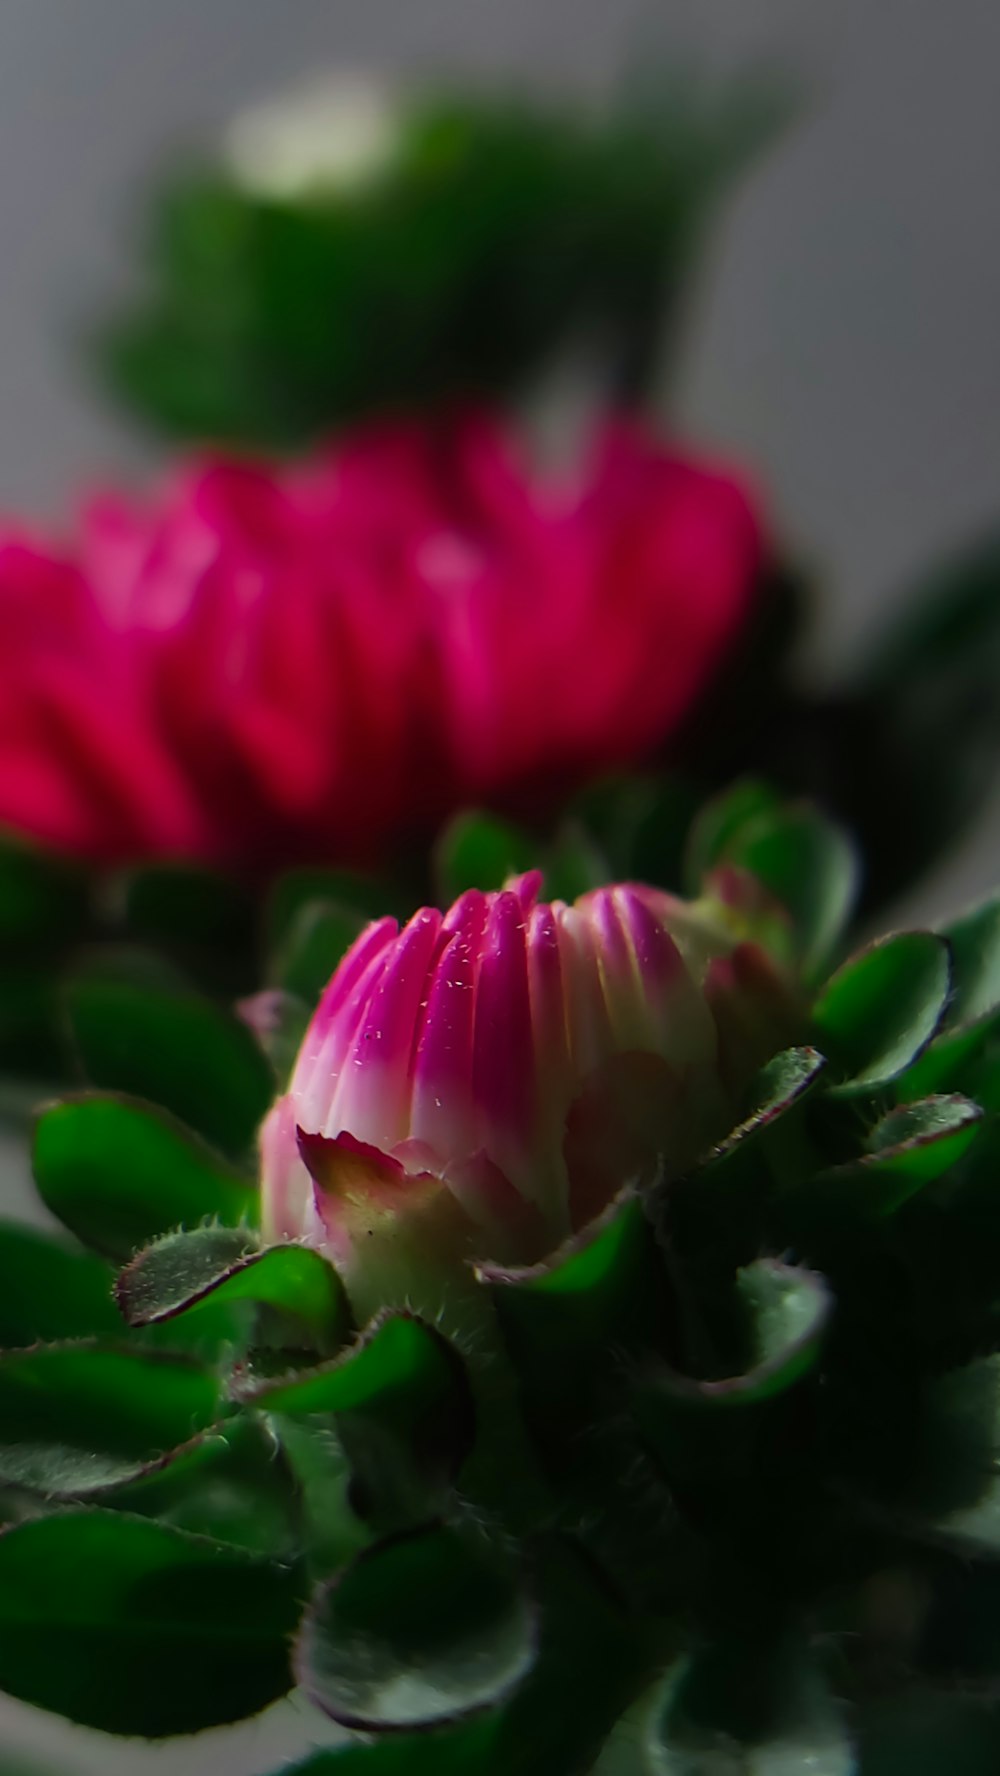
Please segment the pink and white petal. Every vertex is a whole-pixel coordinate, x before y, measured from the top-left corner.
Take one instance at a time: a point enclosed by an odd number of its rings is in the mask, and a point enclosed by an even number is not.
[[[473,1095],[480,1145],[527,1196],[531,1194],[533,1173],[533,1144],[537,1101],[523,906],[515,894],[502,891],[494,896],[482,942],[482,955],[476,989],[473,1070]]]
[[[388,954],[386,964],[372,992],[365,1015],[357,1031],[338,1097],[339,1127],[386,1151],[410,1133],[409,1078],[414,1035],[428,988],[428,972],[440,928],[441,914],[426,907],[413,916]]]

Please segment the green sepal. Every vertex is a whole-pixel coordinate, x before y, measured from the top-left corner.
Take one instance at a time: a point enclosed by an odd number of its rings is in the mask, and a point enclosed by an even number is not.
[[[723,1770],[739,1771],[740,1776],[858,1776],[845,1713],[836,1703],[824,1673],[804,1642],[773,1642],[766,1634],[717,1644],[680,1661],[669,1674],[650,1711],[644,1737],[642,1769],[650,1776],[720,1776]]]
[[[319,1590],[304,1618],[294,1651],[295,1678],[313,1703],[344,1726],[365,1731],[432,1729],[501,1704],[531,1671],[537,1652],[538,1610],[519,1570],[472,1534],[432,1524],[375,1544]]]
[[[110,1491],[170,1461],[201,1432],[213,1425],[227,1410],[219,1377],[189,1360],[163,1353],[76,1342],[39,1346],[0,1357],[0,1483],[53,1500],[70,1499]]]
[[[215,1307],[246,1303],[277,1317],[278,1323],[298,1330],[302,1344],[324,1355],[337,1347],[346,1333],[349,1317],[344,1289],[335,1270],[320,1253],[292,1242],[264,1248],[252,1230],[212,1226],[167,1235],[137,1254],[119,1276],[114,1293],[121,1313],[129,1327],[140,1328],[169,1321],[209,1305]]]
[[[333,1419],[353,1474],[352,1501],[361,1518],[381,1528],[392,1528],[429,1514],[445,1498],[471,1447],[474,1434],[474,1407],[464,1366],[455,1348],[440,1332],[408,1312],[386,1312],[372,1321],[356,1344],[332,1362],[273,1380],[255,1381],[252,1373],[236,1381],[237,1397],[280,1418],[302,1420]]]
[[[112,1294],[114,1274],[111,1266],[99,1257],[45,1233],[12,1221],[0,1223],[0,1351],[16,1349],[46,1341],[119,1334],[122,1328]]]
[[[41,1198],[53,1214],[81,1240],[114,1260],[127,1261],[136,1249],[182,1225],[195,1226],[210,1216],[233,1228],[256,1221],[259,1210],[257,1187],[167,1114],[147,1104],[111,1093],[89,1093],[54,1104],[40,1113],[34,1131],[33,1156],[34,1175]]]
[[[93,1086],[145,1099],[162,1106],[232,1157],[245,1156],[275,1093],[272,1072],[249,1028],[219,1005],[194,992],[84,975],[68,984],[67,1005],[73,1039],[87,1079]]]
[[[17,1525],[0,1536],[0,1688],[18,1699],[106,1732],[152,1738],[195,1732],[256,1714],[291,1688],[288,1642],[299,1613],[299,1579],[296,1570],[154,1522],[106,1510],[76,1509]]]
[[[889,1086],[913,1064],[935,1036],[948,1006],[951,987],[950,955],[945,941],[931,932],[910,931],[879,939],[851,957],[826,984],[812,1008],[818,1043],[839,1071],[840,1080],[829,1089],[843,1096],[874,1093]]]

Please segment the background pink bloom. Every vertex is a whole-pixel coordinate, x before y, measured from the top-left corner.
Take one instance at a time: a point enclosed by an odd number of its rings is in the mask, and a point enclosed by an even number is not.
[[[537,792],[640,757],[672,734],[738,639],[753,598],[763,550],[759,525],[746,493],[723,474],[672,456],[629,424],[609,424],[576,484],[527,476],[494,423],[472,416],[443,431],[403,425],[365,432],[307,463],[279,470],[215,461],[190,469],[157,501],[108,496],[90,506],[76,540],[64,550],[10,535],[0,549],[0,821],[65,849],[107,859],[180,854],[273,867],[310,858],[373,859],[396,833],[427,825],[463,802],[503,803],[531,784]]]

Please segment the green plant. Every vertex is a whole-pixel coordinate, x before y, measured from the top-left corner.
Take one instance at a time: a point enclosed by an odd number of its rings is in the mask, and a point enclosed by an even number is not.
[[[996,1106],[1000,1104],[1000,904],[993,902],[935,932],[903,932],[859,951],[816,988],[801,1045],[773,1057],[750,1088],[739,1125],[684,1176],[639,1190],[627,1180],[611,1209],[531,1272],[480,1268],[481,1309],[464,1331],[395,1306],[359,1327],[339,1276],[317,1250],[260,1243],[252,1136],[266,1099],[259,1057],[217,1007],[188,994],[106,989],[74,1005],[74,1036],[92,1089],[40,1112],[33,1156],[41,1198],[81,1244],[6,1226],[0,1238],[0,1688],[97,1728],[156,1737],[205,1728],[259,1711],[294,1686],[357,1737],[302,1766],[302,1773],[535,1772],[797,1773],[988,1776],[1000,1748],[996,1474],[1000,1405]],[[852,867],[842,840],[813,813],[747,788],[702,815],[689,846],[690,868],[752,869],[791,911],[803,974],[820,981],[849,903]]]

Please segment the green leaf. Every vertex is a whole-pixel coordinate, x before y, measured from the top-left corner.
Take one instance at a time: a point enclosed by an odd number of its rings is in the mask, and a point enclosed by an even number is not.
[[[581,1433],[610,1410],[620,1387],[624,1361],[665,1348],[672,1331],[672,1298],[652,1226],[640,1198],[630,1192],[615,1202],[605,1214],[561,1248],[549,1262],[524,1271],[481,1265],[477,1278],[489,1289],[517,1378],[522,1405],[534,1437],[550,1469],[570,1474],[579,1469]]]
[[[274,955],[286,944],[297,921],[309,908],[318,905],[331,905],[355,916],[361,924],[385,916],[387,912],[402,916],[407,908],[397,903],[391,885],[376,878],[351,871],[309,868],[289,871],[280,876],[271,890],[266,909],[265,944],[267,955]]]
[[[543,869],[545,897],[550,901],[561,900],[571,905],[579,896],[615,879],[610,865],[592,836],[579,820],[565,819],[544,851],[541,863]]]
[[[15,839],[0,839],[0,948],[17,948],[41,941],[60,947],[68,943],[87,921],[89,882],[82,869]]]
[[[168,1235],[139,1253],[120,1275],[116,1287],[117,1303],[126,1322],[135,1328],[161,1323],[209,1304],[219,1306],[245,1302],[273,1310],[301,1329],[311,1347],[324,1353],[336,1347],[347,1329],[347,1308],[343,1287],[335,1270],[319,1252],[291,1243],[263,1248],[251,1231],[212,1226]]]
[[[833,1297],[824,1279],[817,1273],[770,1259],[760,1259],[740,1270],[736,1280],[737,1297],[743,1313],[748,1359],[743,1372],[714,1379],[696,1379],[661,1369],[652,1372],[642,1391],[670,1406],[677,1403],[708,1411],[750,1408],[788,1391],[818,1364],[824,1334],[833,1308]]]
[[[474,1428],[472,1399],[463,1364],[453,1346],[437,1331],[412,1314],[391,1311],[373,1321],[356,1345],[332,1362],[273,1381],[255,1382],[251,1377],[237,1388],[241,1398],[254,1406],[293,1420],[333,1415],[355,1477],[355,1499],[361,1515],[381,1525],[410,1521],[415,1507],[427,1515],[427,1501],[451,1485],[471,1446]]]
[[[436,844],[434,858],[435,877],[445,902],[451,901],[469,887],[486,891],[500,889],[508,879],[534,867],[537,861],[537,850],[527,835],[512,825],[487,814],[471,811],[456,815],[443,830]]]
[[[167,1115],[147,1105],[114,1095],[94,1093],[67,1100],[41,1112],[35,1128],[33,1158],[35,1177],[41,1197],[50,1211],[85,1243],[122,1262],[138,1248],[181,1225],[195,1226],[211,1216],[232,1227],[257,1219],[257,1188]]]
[[[908,1491],[911,1511],[930,1539],[950,1544],[967,1557],[979,1555],[995,1560],[1000,1552],[1000,1358],[994,1354],[943,1375],[933,1375],[925,1384],[922,1398],[920,1444],[913,1461]]]
[[[704,803],[691,825],[687,840],[684,867],[686,890],[694,898],[700,893],[704,878],[722,863],[729,861],[743,831],[761,819],[774,817],[781,809],[781,797],[771,786],[757,779],[746,778]]]
[[[86,1074],[92,1085],[149,1100],[164,1107],[231,1156],[245,1155],[275,1092],[271,1071],[251,1032],[237,1018],[209,1000],[190,993],[138,986],[129,982],[80,977],[67,990],[72,1034]]]
[[[781,1224],[790,1237],[803,1237],[817,1229],[882,1219],[895,1213],[911,1196],[944,1174],[963,1157],[974,1140],[984,1117],[980,1106],[959,1095],[932,1097],[896,1108],[883,1117],[868,1134],[863,1154],[801,1181],[784,1192],[779,1208]]]
[[[0,1223],[0,1349],[12,1349],[52,1340],[120,1333],[121,1324],[112,1295],[113,1271],[102,1259],[19,1223]]]
[[[314,1754],[305,1761],[275,1772],[273,1776],[472,1776],[491,1776],[495,1765],[490,1761],[496,1738],[496,1727],[491,1715],[481,1715],[458,1726],[436,1731],[394,1732],[374,1739],[367,1738]]]
[[[348,949],[367,923],[365,916],[345,905],[327,901],[311,901],[301,907],[294,917],[280,948],[271,965],[270,973],[275,986],[313,1007]]]
[[[976,1100],[986,1110],[1000,1109],[1000,1014],[991,1014],[973,1024],[963,1024],[952,1030],[947,1024],[897,1082],[895,1091],[900,1098],[920,1097],[957,1091]]]
[[[247,886],[231,876],[199,866],[170,862],[144,865],[120,877],[112,886],[119,906],[121,922],[131,939],[173,952],[206,980],[216,979],[234,991],[241,990],[251,963],[255,940],[255,906]]]
[[[924,1691],[911,1684],[902,1695],[883,1697],[863,1709],[857,1717],[858,1776],[956,1776],[991,1776],[1000,1766],[1000,1711],[979,1697]]]
[[[679,892],[682,887],[684,847],[694,816],[699,809],[697,792],[691,782],[670,773],[608,776],[586,786],[571,804],[571,812],[607,864],[604,880],[651,882]]]
[[[842,1095],[871,1094],[889,1085],[905,1071],[929,1044],[940,1024],[948,1004],[951,981],[949,953],[944,941],[930,932],[911,931],[878,940],[849,959],[827,983],[814,1007],[813,1019],[820,1044],[845,1077],[832,1089]]]
[[[64,1499],[107,1491],[159,1465],[218,1419],[224,1408],[219,1379],[189,1361],[161,1354],[78,1343],[40,1346],[0,1357],[0,1481],[54,1499]]]
[[[441,1726],[502,1702],[528,1675],[535,1660],[537,1613],[517,1573],[490,1553],[482,1541],[435,1525],[375,1545],[320,1591],[307,1612],[295,1649],[295,1675],[311,1701],[340,1723],[363,1731]]]
[[[21,1700],[106,1732],[155,1738],[198,1731],[258,1713],[291,1687],[287,1643],[298,1614],[298,1580],[294,1570],[145,1520],[103,1510],[72,1510],[15,1526],[0,1537],[0,1688]]]
[[[795,1047],[783,1051],[771,1059],[758,1073],[747,1094],[749,1107],[745,1116],[723,1141],[705,1155],[698,1175],[703,1178],[760,1142],[782,1118],[809,1096],[822,1081],[827,1067],[826,1058],[812,1047]]]
[[[228,1419],[195,1437],[173,1460],[154,1466],[100,1499],[117,1510],[144,1517],[254,1553],[285,1560],[295,1558],[302,1549],[302,1504],[296,1476],[275,1438],[271,1424],[247,1412]]]
[[[847,1726],[823,1676],[804,1647],[770,1645],[765,1641],[720,1644],[682,1661],[670,1672],[650,1723],[645,1749],[650,1776],[810,1776],[855,1776],[856,1767]]]
[[[950,945],[953,967],[953,989],[948,1018],[948,1028],[954,1029],[977,1022],[1000,1007],[1000,899],[994,898],[941,927],[941,934]]]

